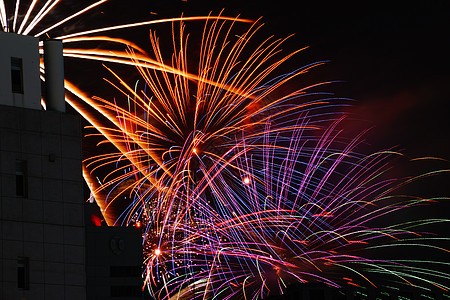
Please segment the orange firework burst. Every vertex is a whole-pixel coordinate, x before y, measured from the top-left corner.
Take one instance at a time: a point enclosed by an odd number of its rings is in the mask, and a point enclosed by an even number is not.
[[[86,168],[94,170],[107,164],[116,164],[120,160],[128,162],[113,170],[104,180],[105,184],[98,188],[97,192],[103,191],[104,197],[113,190],[107,201],[103,200],[103,209],[110,209],[116,200],[139,195],[139,199],[162,197],[165,201],[158,201],[161,220],[161,224],[166,224],[170,215],[169,211],[177,211],[180,207],[189,208],[191,204],[179,198],[191,199],[211,188],[211,181],[216,180],[217,173],[226,174],[234,184],[236,174],[242,172],[242,168],[235,163],[235,159],[257,145],[266,133],[265,126],[269,123],[284,123],[272,130],[282,133],[300,129],[318,129],[317,125],[309,125],[289,122],[286,117],[292,114],[302,113],[325,106],[330,101],[315,97],[299,104],[301,96],[307,99],[313,89],[324,83],[286,90],[287,84],[323,62],[318,62],[284,75],[275,76],[280,66],[298,51],[284,55],[280,53],[283,40],[268,39],[252,50],[252,38],[260,27],[256,23],[243,32],[235,26],[236,20],[232,21],[212,16],[204,28],[200,46],[197,58],[189,54],[184,22],[179,24],[179,32],[172,28],[173,36],[179,36],[181,40],[174,42],[170,66],[165,64],[166,58],[155,34],[151,32],[150,39],[154,54],[153,58],[146,58],[130,50],[131,57],[145,83],[140,87],[128,85],[112,69],[108,68],[115,80],[109,82],[127,99],[119,103],[97,97],[89,101],[114,127],[107,128],[96,126],[120,152],[113,154],[108,154],[90,158],[86,162]],[[128,218],[142,208],[142,203],[137,203],[127,212]],[[250,145],[235,144],[241,135],[253,141]],[[244,184],[251,184],[248,175],[244,180]],[[178,214],[178,218],[184,218],[187,211]],[[123,183],[133,177],[133,183]]]

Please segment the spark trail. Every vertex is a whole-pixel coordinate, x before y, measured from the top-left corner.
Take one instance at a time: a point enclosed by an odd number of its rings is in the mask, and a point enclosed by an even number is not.
[[[327,82],[299,87],[298,82],[322,61],[287,73],[278,72],[293,55],[281,52],[282,40],[269,39],[253,45],[259,25],[234,35],[235,24],[224,20],[211,20],[205,24],[197,59],[191,55],[185,32],[185,24],[173,25],[172,65],[161,68],[147,68],[140,56],[130,52],[144,84],[130,85],[111,69],[111,85],[123,96],[113,102],[97,96],[95,105],[113,126],[103,129],[119,151],[93,157],[85,161],[86,168],[94,172],[104,168],[111,170],[96,191],[100,203],[115,224],[130,225],[137,221],[144,225],[145,279],[150,295],[156,299],[255,299],[283,293],[293,283],[319,282],[334,287],[353,286],[378,288],[393,285],[405,285],[426,290],[432,289],[449,290],[449,277],[444,271],[448,266],[447,260],[429,260],[428,253],[449,257],[444,246],[448,237],[437,237],[420,229],[432,224],[446,224],[449,220],[435,219],[392,221],[408,210],[429,205],[443,199],[410,197],[395,193],[416,180],[448,171],[441,170],[406,179],[389,177],[392,160],[406,158],[392,149],[363,155],[357,151],[364,140],[364,131],[352,138],[347,137],[342,123],[345,117],[340,111],[346,102],[319,91]],[[155,64],[162,64],[168,51],[163,51],[155,33],[150,33]],[[410,250],[418,247],[429,250],[426,256]],[[404,252],[417,253],[417,257],[403,260]]]

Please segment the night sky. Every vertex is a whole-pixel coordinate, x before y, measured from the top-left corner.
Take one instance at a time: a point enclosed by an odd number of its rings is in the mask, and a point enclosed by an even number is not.
[[[346,128],[351,132],[357,132],[366,128],[372,128],[365,138],[370,152],[394,147],[409,157],[437,156],[446,160],[450,160],[449,120],[450,52],[450,1],[424,1],[420,5],[400,0],[403,4],[386,4],[378,2],[356,4],[342,1],[289,1],[285,0],[269,1],[242,0],[220,1],[194,0],[182,1],[178,0],[160,1],[139,0],[125,1],[112,0],[101,17],[114,24],[173,17],[206,15],[210,12],[217,14],[224,8],[223,15],[255,19],[262,17],[264,33],[281,38],[294,34],[284,45],[289,52],[308,46],[310,47],[294,59],[295,68],[312,62],[326,60],[330,62],[313,71],[318,81],[340,81],[329,86],[327,91],[334,92],[336,96],[355,100],[349,111],[350,118],[361,120],[358,128]],[[449,174],[424,180],[411,186],[407,192],[423,196],[450,196]],[[400,172],[392,174],[401,176],[437,169],[450,169],[450,161],[404,164]],[[421,218],[437,217],[448,218],[449,201],[444,201],[433,209],[429,209],[425,217],[420,209],[412,212]],[[142,45],[148,44],[148,28],[139,28],[130,36]],[[448,236],[448,229],[441,227],[440,231]],[[159,33],[165,29],[151,27]]]
[[[255,19],[262,18],[264,34],[281,38],[294,34],[284,46],[289,52],[306,46],[310,48],[296,56],[293,63],[301,66],[315,61],[328,60],[327,64],[314,71],[317,81],[340,81],[328,88],[338,97],[355,99],[353,106],[349,111],[353,117],[362,120],[361,128],[374,127],[367,136],[367,142],[373,146],[373,151],[384,148],[397,147],[410,157],[433,156],[450,159],[450,143],[449,139],[450,121],[448,117],[450,96],[448,87],[450,82],[449,68],[450,64],[450,1],[398,1],[394,4],[381,1],[362,2],[354,1],[303,1],[283,0],[273,1],[239,0],[219,1],[193,0],[183,1],[178,0],[160,1],[136,0],[130,5],[113,1],[109,4],[117,11],[117,7],[121,7],[118,19],[126,21],[176,17],[182,14],[186,16],[217,14],[224,8],[223,15]],[[148,42],[148,27],[139,32],[139,41]]]
[[[112,0],[100,10],[83,17],[75,26],[90,28],[149,20],[185,16],[217,14],[224,8],[223,15],[255,19],[262,18],[264,35],[282,38],[293,35],[286,43],[284,47],[288,53],[309,45],[308,49],[298,54],[290,64],[293,69],[317,61],[328,60],[327,64],[312,71],[317,81],[339,81],[327,87],[327,91],[335,93],[336,97],[350,98],[354,100],[352,107],[348,109],[350,118],[359,120],[358,127],[350,126],[345,130],[356,133],[366,128],[372,128],[366,136],[367,150],[374,151],[395,147],[409,157],[436,156],[450,161],[450,142],[449,138],[450,124],[449,112],[450,60],[450,1],[426,1],[416,4],[405,1],[398,1],[394,4],[381,1],[360,3],[356,1],[304,1],[282,0],[273,1],[239,0],[218,1],[196,0],[172,0],[158,1],[140,0],[126,1]],[[442,176],[413,186],[413,191],[425,196],[450,195],[449,184],[450,176]],[[124,36],[149,49],[148,33],[151,28],[161,35],[170,36],[170,23],[160,26],[145,27],[126,31]],[[450,162],[440,161],[436,163],[416,163],[404,166],[400,176],[413,172],[429,171],[434,168],[450,168]],[[448,217],[448,204],[440,211],[443,217]]]
[[[157,13],[156,18],[175,17],[183,14],[187,16],[217,13],[224,8],[224,15],[255,19],[262,18],[264,34],[282,38],[294,34],[285,45],[286,51],[293,51],[309,45],[307,50],[297,55],[293,62],[297,67],[317,61],[328,60],[327,64],[313,71],[317,81],[340,81],[327,87],[327,91],[334,92],[336,96],[355,100],[349,111],[350,118],[359,120],[357,129],[351,122],[346,131],[356,133],[366,128],[372,128],[366,136],[367,152],[372,152],[387,148],[399,150],[410,158],[434,156],[448,161],[421,161],[411,163],[405,160],[389,175],[401,177],[422,173],[437,169],[450,169],[450,108],[450,72],[450,2],[446,1],[415,1],[371,1],[371,5],[364,1],[300,1],[286,0],[268,1],[242,0],[220,1],[190,0],[152,1],[138,0],[140,11],[150,10]],[[408,186],[404,193],[426,197],[450,196],[450,174],[425,179]],[[450,201],[443,201],[426,209],[426,217],[449,218]],[[417,218],[425,217],[423,207],[407,212]],[[448,236],[448,230],[441,226],[432,229]],[[124,6],[124,19],[128,11]],[[129,14],[135,10],[130,6]]]
[[[282,38],[293,35],[284,45],[288,53],[309,45],[307,50],[301,52],[289,64],[292,69],[317,61],[328,60],[327,64],[311,72],[317,81],[339,81],[327,87],[327,91],[335,93],[336,97],[353,98],[353,105],[348,111],[351,118],[360,120],[357,128],[345,128],[350,132],[358,132],[366,128],[372,128],[366,136],[368,152],[394,147],[410,157],[435,156],[450,160],[450,142],[449,138],[450,124],[449,112],[450,60],[450,1],[398,1],[394,4],[382,1],[361,2],[353,1],[304,1],[282,0],[273,1],[239,0],[218,1],[204,0],[168,0],[162,1],[136,0],[130,1],[112,0],[100,9],[82,17],[77,23],[67,27],[66,31],[87,29],[147,20],[184,16],[195,16],[219,13],[224,8],[223,15],[255,19],[262,18],[264,35]],[[170,36],[170,24],[140,28],[124,31],[124,38],[128,38],[149,49],[149,29],[155,30],[160,35]],[[416,187],[419,193],[432,191],[432,195],[450,195],[450,189],[447,183],[450,176],[444,177]],[[85,71],[76,67],[82,65],[78,61],[70,66],[73,76]],[[441,161],[430,167],[450,168],[450,163]],[[94,69],[87,72],[101,72],[102,66],[89,63]],[[404,175],[417,165],[404,166]],[[429,170],[430,163],[425,167],[417,166],[424,171]],[[83,8],[83,1],[75,4]],[[69,10],[77,10],[76,5]]]
[[[353,98],[352,106],[348,110],[350,119],[360,120],[347,126],[346,131],[355,134],[367,128],[372,128],[365,137],[367,154],[384,149],[398,149],[409,158],[434,156],[450,160],[450,139],[449,96],[450,77],[448,69],[450,65],[450,1],[425,1],[421,3],[398,1],[394,4],[381,1],[364,2],[350,1],[304,1],[282,0],[275,1],[237,0],[220,1],[200,0],[171,0],[159,1],[139,0],[129,1],[111,0],[100,13],[92,14],[91,18],[84,17],[81,25],[89,28],[103,26],[108,22],[113,25],[147,20],[186,16],[217,14],[224,8],[223,15],[255,19],[261,18],[263,35],[281,38],[293,35],[285,44],[284,48],[288,53],[309,45],[307,50],[301,52],[287,65],[293,69],[317,61],[328,60],[327,64],[311,71],[316,82],[329,81],[339,81],[328,86],[326,91],[335,93],[336,97]],[[410,186],[407,193],[423,196],[450,196],[450,175],[423,180]],[[390,175],[401,177],[437,169],[450,169],[450,161],[404,163]],[[157,34],[170,40],[170,24],[127,30],[124,36],[149,49],[148,30],[156,30]],[[447,218],[450,206],[447,200],[434,209],[440,217]]]
[[[450,159],[450,148],[448,140],[450,122],[448,116],[449,86],[450,48],[450,3],[446,1],[424,1],[418,4],[412,4],[420,1],[398,1],[394,4],[381,1],[364,2],[350,1],[301,1],[285,0],[271,1],[239,0],[219,1],[193,0],[184,1],[178,0],[160,1],[137,0],[130,2],[113,0],[109,5],[114,12],[106,14],[112,16],[110,22],[124,22],[173,17],[203,15],[210,13],[218,14],[224,8],[224,15],[256,19],[262,16],[263,32],[281,38],[294,34],[286,44],[287,51],[292,51],[309,45],[308,50],[299,54],[295,61],[299,66],[321,60],[328,60],[328,64],[315,71],[319,81],[337,80],[341,82],[328,88],[339,97],[347,97],[355,100],[354,106],[350,111],[366,122],[365,127],[375,126],[370,135],[370,140],[381,147],[398,146],[413,157],[432,155]],[[148,41],[148,28],[140,29],[138,40],[144,43]]]

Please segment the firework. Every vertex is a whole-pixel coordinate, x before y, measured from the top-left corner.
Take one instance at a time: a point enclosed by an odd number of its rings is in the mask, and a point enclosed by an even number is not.
[[[300,128],[314,130],[324,118],[318,117],[330,99],[320,97],[315,90],[321,83],[292,90],[281,90],[291,81],[323,62],[317,62],[290,73],[271,77],[280,65],[295,53],[284,56],[276,55],[283,40],[266,40],[253,52],[247,52],[251,38],[258,30],[254,25],[240,35],[233,35],[233,23],[226,25],[228,21],[215,18],[204,29],[201,46],[198,59],[190,57],[189,66],[195,65],[196,70],[188,70],[187,51],[184,38],[184,24],[179,25],[181,39],[175,46],[174,65],[164,66],[164,59],[156,37],[152,33],[151,40],[155,54],[154,61],[163,68],[147,68],[140,57],[132,57],[145,82],[145,89],[130,86],[109,68],[118,84],[110,83],[127,98],[119,104],[119,99],[113,102],[97,97],[92,100],[92,104],[115,128],[101,128],[101,133],[109,139],[120,152],[86,160],[87,168],[95,169],[106,163],[118,164],[116,160],[129,161],[105,177],[102,189],[119,191],[114,197],[107,197],[111,205],[117,197],[137,195],[144,198],[160,192],[169,202],[173,195],[185,195],[189,198],[194,194],[202,194],[210,188],[211,173],[220,169],[232,179],[243,169],[233,162],[233,158],[245,153],[244,146],[240,155],[235,153],[237,140],[244,136],[254,144],[266,134],[265,126],[269,123],[280,124],[271,130],[281,132],[288,132]],[[301,119],[291,122],[289,117],[301,113],[311,121],[304,125],[298,123]],[[135,184],[121,184],[132,177]],[[121,185],[120,189],[110,189],[115,185]],[[300,105],[300,98],[305,100]]]
[[[439,245],[447,239],[422,232],[420,228],[449,221],[433,219],[394,221],[403,211],[437,201],[433,198],[425,199],[395,194],[407,184],[433,173],[405,179],[390,178],[388,172],[393,158],[404,156],[390,149],[364,156],[357,151],[363,140],[364,132],[350,139],[342,131],[342,116],[336,112],[329,114],[333,105],[343,105],[340,101],[318,91],[319,84],[291,89],[306,72],[322,63],[316,63],[288,73],[277,72],[292,54],[282,55],[280,49],[283,40],[266,40],[250,52],[257,30],[257,24],[236,35],[233,23],[215,19],[205,25],[198,57],[193,57],[185,37],[183,23],[173,29],[174,42],[171,66],[164,65],[165,55],[154,32],[149,36],[153,47],[153,61],[162,68],[147,68],[142,56],[131,54],[145,84],[130,86],[110,68],[113,79],[109,82],[125,97],[123,102],[94,98],[95,104],[113,126],[102,128],[103,132],[119,151],[93,157],[85,161],[86,169],[94,172],[112,166],[96,190],[97,197],[110,220],[123,225],[144,224],[145,279],[150,295],[157,299],[229,298],[254,299],[282,293],[293,283],[319,282],[332,287],[355,286],[385,287],[393,284],[414,286],[425,290],[435,288],[445,291],[449,289],[446,259],[429,259],[410,250],[419,247],[434,253],[449,253]],[[412,253],[407,259],[404,252]]]
[[[319,282],[338,288],[345,286],[371,286],[377,288],[406,285],[427,289],[437,287],[445,291],[448,287],[447,263],[426,259],[430,253],[449,254],[446,250],[435,245],[443,238],[417,231],[421,226],[433,223],[445,223],[449,220],[404,220],[400,223],[380,221],[415,206],[426,205],[436,200],[397,196],[393,192],[405,184],[404,180],[384,178],[388,161],[399,154],[392,151],[385,151],[362,157],[354,151],[360,141],[358,137],[345,146],[336,148],[335,141],[339,134],[332,125],[318,141],[307,140],[302,129],[292,132],[288,147],[280,147],[283,141],[271,139],[269,130],[265,142],[237,157],[236,163],[251,180],[248,184],[239,184],[239,179],[233,184],[227,184],[220,171],[213,171],[219,178],[208,183],[215,192],[196,197],[191,214],[183,220],[172,218],[164,233],[146,232],[149,244],[147,278],[152,295],[156,298],[238,298],[253,299],[282,293],[294,282],[306,283]],[[405,258],[405,253],[418,247],[427,249],[427,254]],[[379,249],[390,249],[388,254]],[[158,248],[159,255],[151,253]]]

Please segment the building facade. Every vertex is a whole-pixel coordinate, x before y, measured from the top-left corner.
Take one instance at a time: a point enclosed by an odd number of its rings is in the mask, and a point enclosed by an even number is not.
[[[89,207],[92,203],[87,204],[83,192],[81,134],[81,117],[65,112],[62,42],[50,41],[43,44],[46,71],[45,97],[47,110],[43,110],[41,104],[41,90],[39,40],[32,37],[0,32],[0,44],[7,46],[0,48],[0,299],[17,300],[31,300],[142,299],[142,238],[140,229],[100,226],[92,223]]]
[[[86,244],[88,245],[86,254],[87,300],[124,300],[143,299],[142,261],[142,243],[141,232],[140,228],[130,227],[86,226]]]
[[[57,112],[41,111],[0,105],[0,198],[1,208],[0,217],[1,247],[0,251],[1,263],[2,299],[85,299],[85,233],[83,207],[83,189],[81,167],[80,121],[78,117]]]
[[[85,246],[85,232],[83,190],[81,163],[81,124],[78,116],[56,111],[45,111],[41,109],[41,84],[39,68],[40,62],[38,40],[32,37],[0,32],[0,44],[7,45],[0,50],[0,235],[0,299],[72,299],[81,300],[86,298]]]

